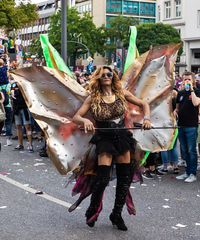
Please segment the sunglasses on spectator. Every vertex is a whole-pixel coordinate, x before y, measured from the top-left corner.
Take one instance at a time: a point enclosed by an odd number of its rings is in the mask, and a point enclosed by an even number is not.
[[[108,78],[112,78],[113,77],[113,73],[111,72],[107,72],[109,73],[103,73],[101,77],[102,79],[106,77],[107,75]]]

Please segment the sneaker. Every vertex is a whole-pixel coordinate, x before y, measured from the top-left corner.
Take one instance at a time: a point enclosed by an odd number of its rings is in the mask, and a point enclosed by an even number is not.
[[[197,178],[194,174],[190,174],[185,180],[185,182],[190,183],[191,183],[197,180]]]
[[[44,150],[39,152],[39,156],[44,157],[48,157],[48,155],[46,151]]]
[[[141,175],[146,179],[154,179],[149,170],[147,170]]]
[[[27,147],[29,153],[33,153],[34,151],[33,150],[33,146],[32,145],[28,145],[28,149]]]
[[[24,146],[22,145],[18,145],[13,149],[18,150],[24,150]]]
[[[178,166],[182,167],[186,167],[186,161],[182,160],[179,160],[178,162]]]
[[[12,145],[12,141],[9,139],[6,140],[6,145],[3,146],[11,146]]]
[[[175,174],[179,174],[180,170],[179,172],[179,168],[174,168],[173,173]]]
[[[163,168],[161,169],[156,170],[162,175],[164,175],[168,173],[168,170]]]
[[[10,139],[15,140],[19,139],[18,138],[17,136],[14,136]]]
[[[155,169],[154,171],[150,171],[151,175],[154,175],[161,176],[165,174],[160,171],[161,170]]]
[[[183,174],[178,176],[177,175],[176,179],[181,180],[186,180],[184,179],[188,178],[188,174],[186,173]]]

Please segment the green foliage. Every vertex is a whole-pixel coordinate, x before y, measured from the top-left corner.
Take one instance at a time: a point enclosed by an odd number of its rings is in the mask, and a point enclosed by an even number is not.
[[[67,26],[68,48],[68,56],[73,56],[77,57],[80,54],[86,53],[88,48],[92,57],[96,51],[101,54],[105,53],[104,52],[104,44],[106,40],[106,36],[103,28],[96,28],[95,24],[93,23],[92,18],[89,14],[85,14],[81,17],[76,9],[77,8],[70,8],[67,12]],[[59,10],[56,14],[51,17],[49,32],[49,38],[52,45],[61,53],[61,13]],[[87,48],[80,44],[72,42],[70,41],[80,42],[87,46]]]
[[[26,5],[22,3],[18,6],[15,6],[15,1],[13,0],[1,0],[0,3],[0,27],[2,28],[8,33],[11,31],[16,30],[24,26],[25,25],[35,21],[38,17],[36,6],[36,5],[28,3]]]
[[[118,41],[122,42],[124,47],[127,48],[128,48],[129,42],[129,34],[130,26],[134,26],[139,24],[139,22],[137,19],[130,17],[118,16],[110,20],[109,24],[110,26],[111,27],[107,28],[107,36],[109,39],[109,44],[107,45],[107,49],[113,50],[116,49],[116,45]]]
[[[43,56],[43,51],[41,45],[40,38],[36,38],[32,40],[30,45],[29,47],[29,51],[31,55],[35,55],[36,53],[37,57],[42,58]]]
[[[179,34],[176,29],[172,26],[167,24],[157,23],[156,24],[152,23],[144,23],[146,24],[141,24],[137,26],[137,32],[138,30],[137,39],[137,46],[140,54],[144,53],[144,52],[148,51],[151,46],[161,45],[165,44],[174,43],[180,43],[181,41],[180,35]]]

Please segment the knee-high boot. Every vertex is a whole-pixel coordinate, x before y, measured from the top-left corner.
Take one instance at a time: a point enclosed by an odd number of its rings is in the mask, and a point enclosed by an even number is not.
[[[101,206],[102,196],[103,198],[103,193],[105,189],[109,182],[110,178],[110,171],[111,167],[109,166],[103,165],[99,165],[97,171],[97,175],[95,183],[93,187],[92,192],[90,203],[90,205],[86,212],[85,217],[86,215],[86,222],[88,226],[93,227],[95,223],[96,220],[97,222],[98,212],[100,211],[98,211]]]
[[[119,230],[127,231],[127,228],[121,215],[126,199],[127,194],[131,183],[131,165],[129,164],[116,164],[117,182],[116,192],[115,201],[114,207],[110,216],[110,219],[113,225],[116,225]]]

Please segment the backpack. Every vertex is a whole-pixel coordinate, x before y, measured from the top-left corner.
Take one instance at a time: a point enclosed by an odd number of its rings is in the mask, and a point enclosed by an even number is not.
[[[4,101],[3,104],[5,108],[9,103],[9,96],[7,92],[7,88],[6,90],[7,86],[4,90],[2,87],[1,92],[3,93],[4,97]]]

